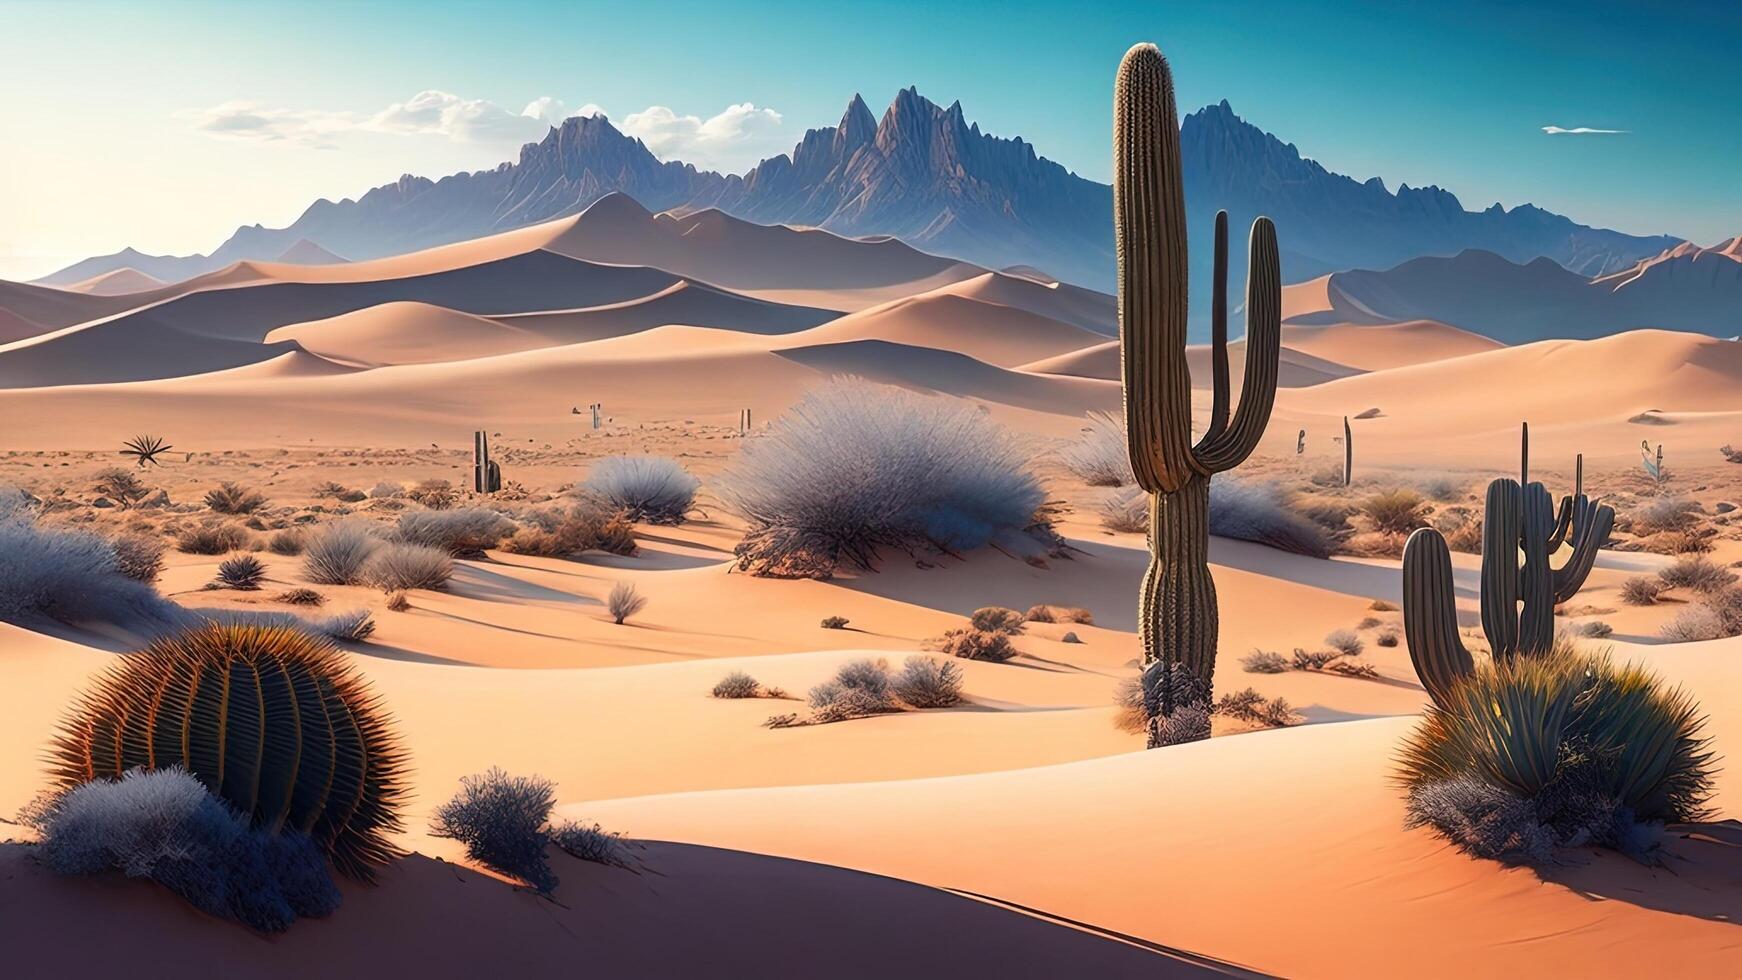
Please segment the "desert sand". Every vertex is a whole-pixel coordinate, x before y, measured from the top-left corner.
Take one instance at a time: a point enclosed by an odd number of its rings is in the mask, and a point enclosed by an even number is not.
[[[1116,723],[1115,691],[1136,672],[1136,589],[1148,556],[1142,535],[1104,531],[1095,510],[1108,491],[1082,485],[1052,455],[1095,412],[1120,406],[1110,297],[926,255],[898,243],[752,225],[712,212],[652,215],[616,195],[571,219],[405,256],[361,262],[256,263],[120,297],[7,285],[0,297],[0,413],[19,420],[0,444],[0,483],[89,501],[93,476],[137,430],[164,434],[176,448],[143,477],[170,497],[169,512],[78,509],[99,527],[202,512],[200,493],[233,479],[306,512],[319,484],[467,480],[472,431],[490,431],[507,480],[547,493],[577,481],[600,456],[649,452],[675,457],[703,481],[699,515],[681,527],[638,527],[639,554],[565,560],[492,552],[398,613],[372,588],[323,586],[330,609],[371,608],[379,629],[348,652],[396,716],[416,769],[402,846],[416,853],[326,921],[303,922],[269,944],[138,882],[53,878],[13,845],[0,848],[0,937],[54,950],[60,970],[93,971],[145,955],[167,972],[240,968],[302,976],[335,950],[378,972],[414,951],[428,976],[465,975],[479,958],[511,968],[774,975],[1240,976],[1726,975],[1742,907],[1742,782],[1726,769],[1713,802],[1721,821],[1671,832],[1667,871],[1588,851],[1545,873],[1469,858],[1426,830],[1405,830],[1392,758],[1425,699],[1404,649],[1376,644],[1402,588],[1395,557],[1304,558],[1243,541],[1212,539],[1211,560],[1222,607],[1217,684],[1288,699],[1302,724],[1265,732],[1219,722],[1215,739],[1151,752]],[[1742,437],[1742,346],[1663,330],[1510,347],[1434,322],[1362,325],[1290,325],[1277,410],[1247,475],[1306,487],[1311,471],[1342,459],[1341,418],[1380,409],[1354,425],[1357,493],[1424,471],[1455,471],[1470,483],[1516,469],[1518,421],[1529,420],[1536,468],[1562,493],[1577,451],[1594,486],[1638,495],[1637,442],[1664,442],[1680,487],[1707,506],[1742,495],[1742,468],[1721,461],[1715,447]],[[957,559],[885,554],[879,570],[820,582],[759,579],[730,570],[742,528],[707,487],[744,446],[737,413],[751,408],[757,429],[825,379],[844,373],[970,399],[1021,435],[1043,479],[1070,556],[1031,564],[989,548]],[[761,723],[800,701],[711,699],[711,686],[733,669],[800,695],[853,658],[906,659],[982,605],[1086,607],[1094,624],[1029,624],[1010,663],[962,662],[969,705],[776,730]],[[429,815],[465,775],[495,765],[556,780],[562,811],[642,839],[639,873],[562,859],[555,903],[509,887],[427,832]],[[43,788],[42,746],[72,697],[138,638],[101,630],[0,624],[0,816]],[[1567,621],[1602,618],[1617,649],[1698,695],[1722,755],[1742,740],[1742,640],[1661,644],[1656,632],[1679,606],[1623,607],[1620,583],[1668,564],[1663,555],[1606,550]],[[172,553],[159,590],[190,607],[285,608],[270,596],[305,582],[298,559],[263,553],[270,581],[261,592],[202,591],[220,558]],[[1244,673],[1247,652],[1311,647],[1366,618],[1368,680],[1315,672]],[[621,580],[652,600],[629,626],[611,623],[602,599]],[[1478,558],[1455,555],[1461,616],[1474,625]],[[1192,350],[1200,422],[1209,409],[1207,348]],[[1291,287],[1290,300],[1309,314],[1320,283]],[[1712,557],[1742,559],[1742,537],[1728,535]],[[80,942],[98,916],[113,943]]]

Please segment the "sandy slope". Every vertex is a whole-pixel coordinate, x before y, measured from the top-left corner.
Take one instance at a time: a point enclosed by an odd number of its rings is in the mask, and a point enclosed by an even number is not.
[[[1025,364],[1020,369],[1033,373],[1066,375],[1117,381],[1121,378],[1119,343],[1114,340]],[[1305,387],[1360,373],[1356,368],[1286,346],[1279,354],[1278,385],[1285,388]],[[1188,365],[1194,388],[1209,389],[1212,384],[1212,348],[1208,345],[1192,345],[1187,348]],[[1229,345],[1230,376],[1233,387],[1238,392],[1245,361],[1245,343],[1236,341]]]
[[[130,294],[162,287],[167,285],[160,280],[130,267],[126,267],[108,272],[66,287],[69,291],[108,296]]]
[[[1284,347],[1363,371],[1373,371],[1452,358],[1496,349],[1504,346],[1497,341],[1434,321],[1419,320],[1403,323],[1368,326],[1344,324],[1319,327],[1285,325],[1282,334]]]

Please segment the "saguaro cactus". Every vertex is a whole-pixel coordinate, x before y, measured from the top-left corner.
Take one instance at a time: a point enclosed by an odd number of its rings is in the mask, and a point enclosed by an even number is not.
[[[1580,590],[1613,526],[1614,511],[1582,493],[1582,456],[1577,458],[1574,493],[1560,502],[1559,515],[1544,484],[1500,479],[1489,484],[1485,504],[1480,599],[1482,627],[1496,661],[1544,654],[1552,647],[1554,635],[1553,607],[1569,600]],[[1472,669],[1473,660],[1459,639],[1449,549],[1438,530],[1421,527],[1408,538],[1403,557],[1403,600],[1406,639],[1417,673],[1432,698],[1444,707],[1449,686]],[[1560,567],[1553,566],[1551,556],[1566,543],[1572,551]],[[1527,442],[1520,473],[1528,477]]]
[[[1196,444],[1192,443],[1190,378],[1186,358],[1188,264],[1179,136],[1172,78],[1165,59],[1153,44],[1140,44],[1126,52],[1115,85],[1114,198],[1122,368],[1130,459],[1138,484],[1151,495],[1150,561],[1141,590],[1139,623],[1144,655],[1143,682],[1153,747],[1170,727],[1157,725],[1180,708],[1206,709],[1214,674],[1218,629],[1216,594],[1207,563],[1209,477],[1240,464],[1253,451],[1267,424],[1275,396],[1280,342],[1280,272],[1274,227],[1267,218],[1256,219],[1250,232],[1245,376],[1239,405],[1230,416],[1226,289],[1227,215],[1217,214],[1212,342],[1213,399],[1208,427]]]
[[[1343,422],[1344,434],[1345,463],[1343,474],[1343,486],[1348,487],[1352,482],[1352,431],[1348,416],[1344,416]]]
[[[501,490],[501,475],[499,465],[490,459],[487,437],[485,431],[479,430],[474,432],[474,491],[478,493],[492,493]]]

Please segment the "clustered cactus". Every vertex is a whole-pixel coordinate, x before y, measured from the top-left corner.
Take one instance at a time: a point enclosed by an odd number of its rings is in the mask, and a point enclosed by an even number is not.
[[[1526,428],[1520,481],[1497,479],[1487,487],[1481,581],[1481,622],[1495,661],[1508,662],[1520,656],[1540,656],[1552,650],[1554,639],[1554,607],[1571,599],[1582,586],[1614,524],[1615,511],[1583,494],[1582,456],[1577,458],[1574,494],[1561,500],[1557,511],[1545,486],[1528,480],[1528,432]],[[1433,528],[1421,528],[1409,537],[1403,555],[1403,601],[1406,636],[1412,660],[1424,686],[1437,705],[1447,706],[1456,681],[1471,674],[1474,661],[1459,639],[1449,549],[1442,534]],[[1571,544],[1571,554],[1559,568],[1549,558],[1564,544]]]
[[[1171,72],[1156,46],[1141,43],[1126,52],[1115,87],[1114,198],[1122,366],[1129,451],[1137,483],[1151,495],[1150,561],[1141,590],[1140,625],[1152,747],[1162,731],[1170,741],[1206,737],[1207,725],[1167,726],[1166,719],[1180,709],[1207,712],[1211,692],[1218,633],[1216,594],[1207,563],[1209,478],[1238,465],[1253,451],[1268,422],[1276,391],[1280,335],[1280,257],[1271,221],[1258,217],[1250,232],[1245,377],[1239,407],[1230,415],[1226,288],[1227,214],[1216,215],[1212,334],[1213,403],[1208,428],[1194,445],[1191,439],[1191,387],[1186,355],[1188,265],[1179,132]],[[1180,668],[1190,672],[1195,683],[1179,683],[1175,676]],[[1191,703],[1181,705],[1177,691],[1190,691]]]
[[[178,767],[191,774],[256,828],[272,833],[287,830],[308,834],[342,874],[364,881],[398,853],[387,836],[400,828],[399,812],[405,792],[405,755],[377,697],[331,643],[295,629],[209,623],[156,641],[105,671],[64,722],[52,745],[53,779],[66,792],[95,779],[115,779],[134,769],[150,771]]]

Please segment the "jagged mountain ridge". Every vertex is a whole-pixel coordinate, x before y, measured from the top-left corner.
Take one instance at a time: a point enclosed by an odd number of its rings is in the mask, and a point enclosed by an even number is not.
[[[146,256],[131,249],[79,263],[40,281],[74,283],[125,265],[166,281],[183,279],[242,260],[275,258],[302,238],[354,260],[417,250],[575,214],[610,191],[626,192],[651,210],[713,208],[753,221],[816,226],[849,236],[896,236],[916,247],[990,267],[1033,266],[1071,282],[1109,290],[1112,284],[1111,190],[1038,155],[1028,142],[994,136],[967,122],[959,102],[941,108],[910,88],[899,93],[879,120],[856,95],[837,126],[808,131],[791,153],[768,159],[741,176],[702,171],[682,162],[658,160],[641,141],[620,133],[604,116],[570,118],[497,168],[432,179],[407,175],[352,200],[315,202],[288,228],[243,227],[209,256]],[[1364,182],[1333,173],[1233,113],[1226,101],[1188,115],[1181,126],[1185,178],[1194,240],[1207,231],[1214,210],[1225,207],[1238,229],[1262,212],[1275,219],[1284,247],[1284,276],[1292,282],[1340,269],[1387,267],[1414,257],[1481,248],[1520,262],[1543,256],[1588,277],[1618,271],[1677,243],[1588,227],[1530,205],[1466,212],[1454,194],[1434,187],[1389,192],[1377,178]],[[1194,277],[1207,288],[1208,248],[1192,250]],[[1234,235],[1235,296],[1244,260],[1244,235]]]

